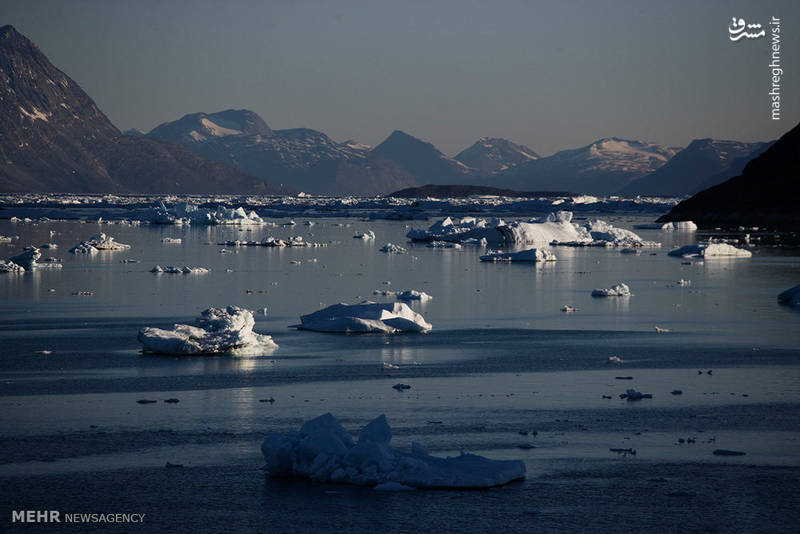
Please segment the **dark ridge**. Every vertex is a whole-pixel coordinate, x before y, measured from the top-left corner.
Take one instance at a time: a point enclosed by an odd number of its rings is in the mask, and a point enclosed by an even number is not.
[[[797,206],[800,195],[800,124],[793,128],[762,154],[749,162],[740,175],[700,192],[678,204],[667,214],[661,217],[658,222],[682,220],[692,220],[701,228],[763,227],[784,230],[800,230],[800,211]]]
[[[532,191],[524,192],[487,186],[461,185],[434,185],[430,184],[424,186],[404,189],[391,193],[386,197],[409,198],[423,198],[428,197],[451,198],[462,198],[474,195],[484,195],[503,196],[519,198],[557,197],[566,196],[576,196],[576,193],[561,191]]]

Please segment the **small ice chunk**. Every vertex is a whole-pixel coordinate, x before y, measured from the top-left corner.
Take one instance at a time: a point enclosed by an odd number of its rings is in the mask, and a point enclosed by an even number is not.
[[[375,233],[371,230],[368,231],[360,234],[357,234],[352,237],[356,239],[369,240],[374,240],[375,238]]]
[[[182,238],[165,237],[161,240],[163,244],[182,244]]]
[[[623,361],[620,357],[616,356],[610,356],[607,361],[607,363],[615,365],[620,365],[624,362]]]
[[[164,273],[169,274],[205,274],[209,272],[209,269],[201,267],[194,267],[194,268],[186,266],[179,267],[175,266],[168,266],[162,267],[159,265],[155,265],[150,271],[150,272],[158,274]]]
[[[551,251],[537,248],[533,248],[516,252],[510,252],[506,253],[498,251],[489,251],[489,253],[480,257],[480,261],[491,262],[547,262],[556,261],[556,256]]]
[[[327,332],[366,333],[426,332],[432,328],[431,324],[426,322],[423,316],[413,311],[407,304],[399,302],[391,303],[377,303],[365,301],[359,304],[336,304],[310,314],[301,316],[301,324],[293,326],[299,329]]]
[[[621,283],[610,288],[604,288],[594,289],[591,294],[591,296],[596,297],[600,297],[631,296],[630,287],[623,283]]]
[[[380,248],[379,250],[386,253],[393,254],[403,254],[408,253],[406,249],[402,247],[391,243],[387,243],[387,244]]]
[[[425,302],[432,299],[433,297],[425,292],[414,290],[406,290],[396,294],[396,299],[408,301],[413,300],[417,300]]]
[[[462,245],[458,243],[454,243],[445,241],[432,241],[425,245],[429,248],[452,249],[458,250],[462,249]]]
[[[144,352],[174,355],[201,355],[226,353],[236,355],[257,355],[278,348],[270,336],[253,332],[254,318],[252,312],[235,306],[229,306],[225,308],[210,308],[202,312],[201,318],[196,321],[195,325],[175,324],[172,330],[166,330],[150,327],[141,328],[137,339],[142,343]]]

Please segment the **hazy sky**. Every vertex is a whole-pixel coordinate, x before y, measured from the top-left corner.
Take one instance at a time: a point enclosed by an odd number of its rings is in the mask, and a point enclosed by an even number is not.
[[[610,136],[645,140],[675,146],[703,137],[756,141],[776,138],[800,121],[800,1],[782,1],[512,1],[210,1],[65,1],[1,0],[0,25],[10,23],[36,43],[56,66],[79,83],[118,127],[148,129],[191,112],[244,108],[258,112],[272,128],[308,127],[323,131],[339,142],[351,138],[375,145],[397,128],[429,141],[451,156],[482,136],[506,137],[545,155]],[[730,41],[727,28],[733,16],[766,25],[773,15],[782,19],[782,121],[770,120],[770,50],[767,38]]]

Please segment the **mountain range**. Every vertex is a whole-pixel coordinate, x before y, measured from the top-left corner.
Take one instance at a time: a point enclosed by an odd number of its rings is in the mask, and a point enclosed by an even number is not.
[[[285,193],[288,189],[245,174],[233,168],[202,157],[182,146],[152,139],[123,136],[75,81],[56,68],[34,44],[9,25],[0,28],[0,79],[3,90],[0,99],[0,192],[35,192],[196,193],[250,192],[259,193]]]
[[[451,159],[430,143],[396,130],[374,148],[355,141],[336,142],[320,131],[307,128],[273,129],[252,110],[229,110],[211,113],[193,113],[160,125],[149,132],[134,130],[120,132],[76,83],[50,63],[37,46],[9,26],[0,27],[0,76],[6,91],[0,95],[0,191],[155,193],[284,193],[301,190],[308,193],[372,195],[425,185],[478,185],[521,191],[570,191],[593,194],[687,195],[736,175],[746,163],[766,149],[770,143],[741,143],[734,141],[696,140],[684,149],[612,137],[543,157],[528,147],[500,138],[483,137]]]
[[[660,218],[659,222],[683,220],[693,220],[702,228],[750,226],[797,230],[800,226],[800,211],[797,206],[800,190],[800,125],[797,125],[758,156],[747,163],[741,174],[701,192],[678,204],[666,215]]]

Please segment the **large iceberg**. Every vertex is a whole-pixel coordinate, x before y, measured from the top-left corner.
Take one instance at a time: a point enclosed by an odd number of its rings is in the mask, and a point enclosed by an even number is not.
[[[792,306],[800,306],[800,285],[797,285],[783,292],[778,295],[778,302],[784,304]]]
[[[480,456],[462,453],[458,456],[445,458],[431,456],[421,445],[412,442],[410,454],[389,447],[392,431],[384,415],[379,416],[360,430],[357,444],[332,414],[328,413],[304,423],[298,432],[273,433],[263,441],[261,449],[270,476],[289,476],[319,481],[378,487],[382,489],[429,488],[485,488],[502,485],[525,477],[526,470],[524,462],[517,460],[493,460]]]
[[[689,258],[731,257],[751,257],[752,253],[748,250],[740,249],[726,243],[720,243],[709,240],[710,241],[699,242],[693,245],[687,245],[679,248],[668,253],[669,256],[673,256]]]
[[[114,251],[131,249],[131,245],[116,242],[114,238],[103,233],[100,233],[93,236],[89,239],[80,243],[69,250],[70,253],[77,254],[93,254],[103,250]]]
[[[142,343],[144,352],[172,355],[204,355],[228,353],[234,355],[257,355],[278,348],[270,336],[253,332],[254,318],[251,311],[234,306],[223,308],[210,308],[202,312],[201,318],[196,321],[195,325],[175,324],[171,330],[149,327],[141,328],[137,339]]]
[[[488,251],[488,254],[480,256],[480,261],[491,262],[543,262],[556,261],[556,256],[551,251],[535,248],[514,252]]]
[[[336,304],[313,313],[301,316],[301,324],[293,326],[300,329],[324,332],[369,333],[427,332],[433,326],[425,320],[423,316],[415,312],[406,304],[401,302],[389,303],[377,303],[365,301],[359,304]]]
[[[531,245],[540,248],[551,245],[576,246],[658,247],[659,243],[645,241],[632,231],[615,227],[605,221],[599,220],[590,221],[580,225],[572,222],[573,213],[569,211],[557,211],[540,220],[505,222],[501,219],[477,219],[473,217],[466,217],[459,219],[446,218],[431,225],[427,230],[415,229],[408,232],[407,236],[413,241],[438,241],[461,242],[472,240],[484,240],[489,243],[502,244]]]

